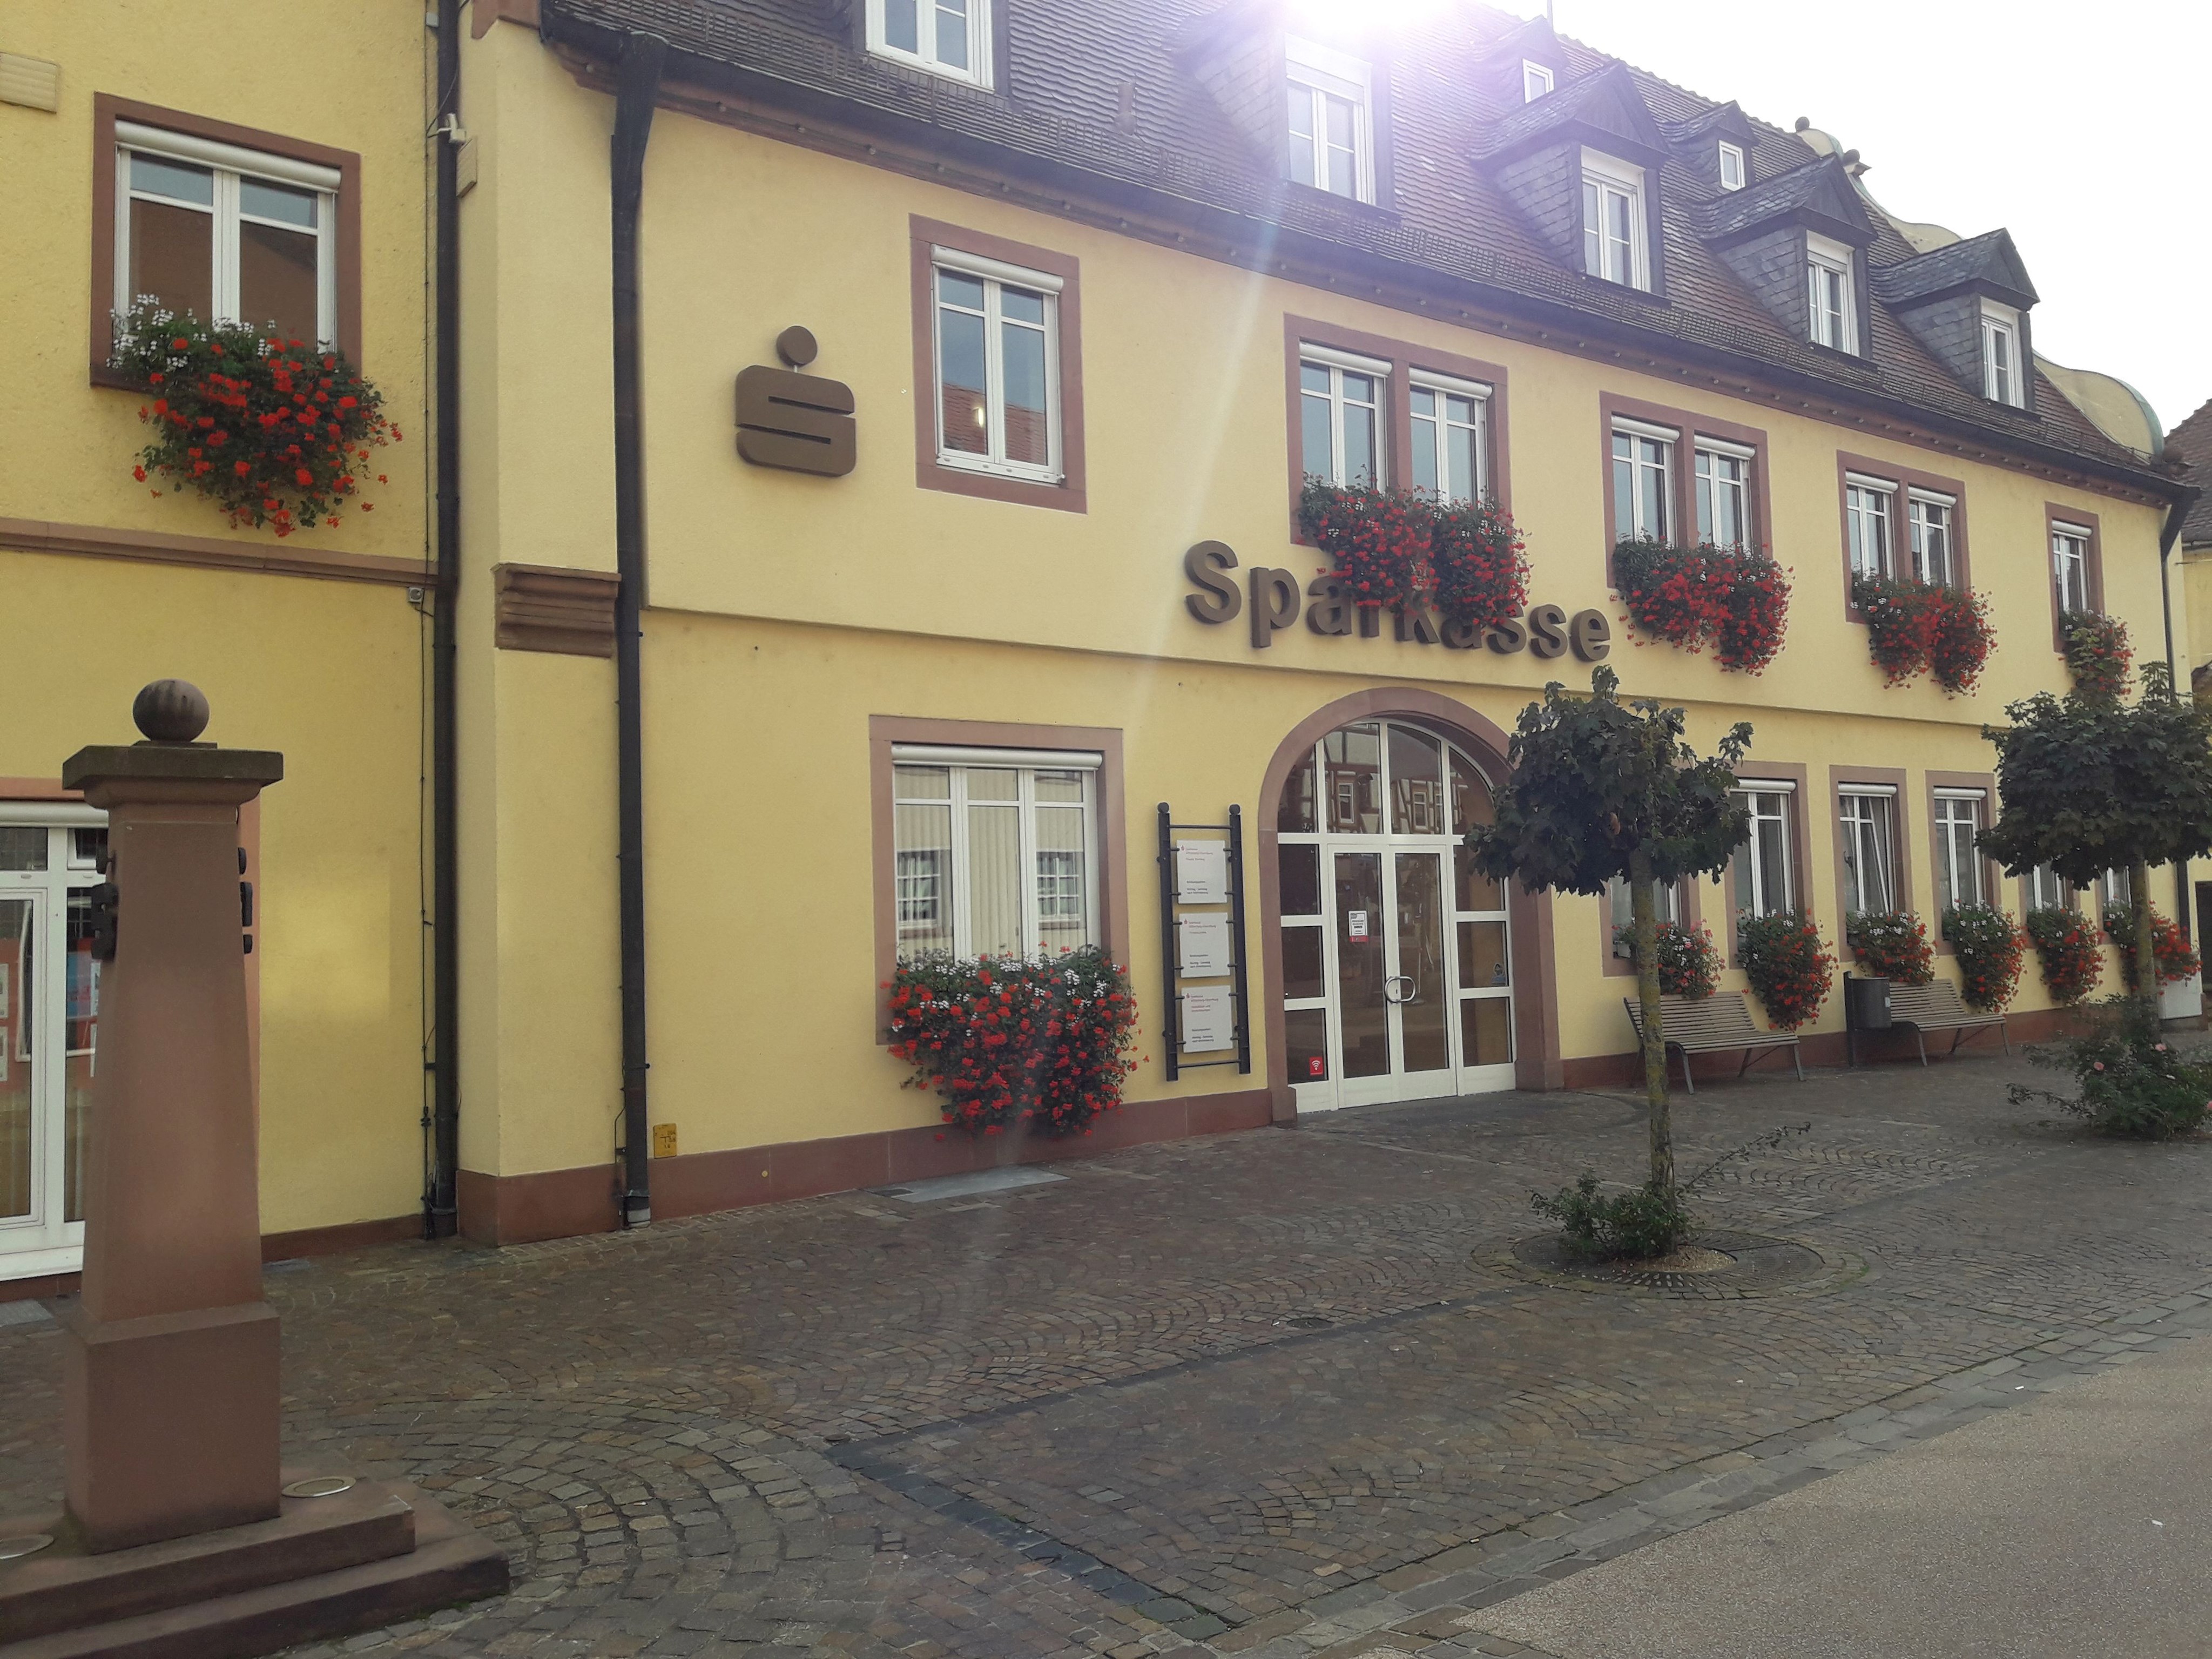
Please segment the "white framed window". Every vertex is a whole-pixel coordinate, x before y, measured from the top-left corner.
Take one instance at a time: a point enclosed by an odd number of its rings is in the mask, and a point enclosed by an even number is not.
[[[1702,437],[1697,441],[1694,459],[1696,506],[1699,541],[1718,547],[1741,548],[1751,544],[1751,476],[1756,452],[1746,447]]]
[[[1627,878],[1614,876],[1607,880],[1607,891],[1612,955],[1618,959],[1632,959],[1631,940],[1622,935],[1622,930],[1633,928],[1632,896]],[[1680,924],[1685,916],[1681,882],[1656,884],[1656,922],[1662,924]]]
[[[1981,830],[1985,796],[1982,790],[1937,789],[1934,805],[1937,861],[1937,902],[1939,916],[1951,908],[1984,903],[1984,861],[1975,847]]]
[[[1322,347],[1301,344],[1299,366],[1302,463],[1304,472],[1333,485],[1376,485],[1383,476],[1384,401],[1390,365]]]
[[[1480,499],[1488,491],[1487,418],[1488,386],[1417,371],[1411,375],[1411,471],[1413,486],[1440,501],[1467,501]]]
[[[1525,103],[1531,103],[1553,91],[1555,84],[1554,73],[1548,66],[1525,58],[1522,64],[1522,87]]]
[[[1294,37],[1286,41],[1287,98],[1291,177],[1293,181],[1363,202],[1375,201],[1370,66],[1360,60]]]
[[[1644,170],[1587,149],[1583,151],[1583,225],[1586,272],[1604,280],[1644,290],[1650,289],[1650,258],[1645,226]]]
[[[1746,157],[1743,149],[1735,143],[1723,141],[1718,143],[1718,171],[1722,189],[1732,191],[1743,188],[1747,181]]]
[[[1848,246],[1808,234],[1807,245],[1810,337],[1814,343],[1848,353],[1856,353],[1856,323],[1852,252]]]
[[[1679,434],[1669,428],[1617,418],[1613,422],[1611,440],[1615,538],[1636,538],[1665,542],[1672,532],[1673,472],[1675,444]]]
[[[939,461],[946,465],[1042,482],[1060,479],[1058,311],[1062,279],[943,247],[933,248],[933,297],[935,321]]]
[[[1781,914],[1796,908],[1791,815],[1796,797],[1793,782],[1744,780],[1735,793],[1752,815],[1748,837],[1736,851],[1732,866],[1738,913],[1755,919]]]
[[[2101,908],[2107,912],[2116,908],[2130,906],[2132,902],[2132,884],[2130,872],[2124,869],[2107,870],[2100,879],[2099,887]]]
[[[1844,908],[1848,915],[1891,911],[1898,908],[1895,869],[1895,791],[1887,787],[1859,786],[1838,791],[1838,811],[1844,843]]]
[[[988,0],[866,0],[867,46],[871,53],[985,88],[992,85]]]
[[[2088,577],[2090,532],[2084,527],[2054,523],[2051,533],[2053,575],[2061,611],[2090,611],[2093,608]]]
[[[1942,586],[1954,586],[1957,577],[1954,541],[1954,515],[1956,503],[1954,498],[1915,489],[1907,492],[1910,548],[1915,575],[1923,581]]]
[[[2073,895],[2050,865],[2045,864],[2033,866],[2026,879],[2027,902],[2028,909],[2073,908]]]
[[[275,326],[286,336],[327,345],[337,338],[336,219],[339,173],[335,168],[118,120],[114,310],[125,313],[143,295],[204,319]]]
[[[1982,304],[1981,332],[1985,398],[2014,407],[2025,406],[2025,367],[2020,348],[2020,313],[2012,308],[1986,300]]]
[[[1893,526],[1895,484],[1847,473],[1845,483],[1845,514],[1850,567],[1854,575],[1873,579],[1887,578],[1894,574]]]
[[[1097,872],[1098,753],[970,750],[909,744],[893,745],[894,896],[898,956],[904,960],[939,952],[966,957],[1051,954],[1100,941]]]

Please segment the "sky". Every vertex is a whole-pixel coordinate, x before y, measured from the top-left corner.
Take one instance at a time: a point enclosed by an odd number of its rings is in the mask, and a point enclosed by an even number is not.
[[[2040,299],[2033,314],[2036,349],[2059,362],[2118,376],[2147,398],[2168,430],[2212,396],[2212,196],[2203,175],[2212,149],[2212,0],[1852,0],[1842,6],[1802,0],[1553,0],[1557,30],[1716,101],[1735,98],[1751,116],[1788,128],[1804,115],[1869,164],[1862,182],[1888,211],[1970,235],[2001,226],[2010,230]],[[1519,15],[1540,15],[1542,0],[1495,0]]]

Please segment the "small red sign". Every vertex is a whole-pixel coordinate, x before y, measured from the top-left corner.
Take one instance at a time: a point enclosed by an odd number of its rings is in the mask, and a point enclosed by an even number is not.
[[[1320,1078],[1326,1076],[1325,1060],[1323,1056],[1316,1055],[1309,1058],[1309,1077]]]

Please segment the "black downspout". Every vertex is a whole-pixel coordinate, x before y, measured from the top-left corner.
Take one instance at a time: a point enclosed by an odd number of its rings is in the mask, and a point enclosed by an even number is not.
[[[2170,695],[2179,699],[2178,665],[2174,649],[2168,560],[2186,518],[2202,492],[2191,488],[2185,495],[2172,502],[2160,536],[2160,561],[2165,656],[2169,671]],[[2176,915],[2184,939],[2191,938],[2193,905],[2188,861],[2175,865]]]
[[[432,624],[433,1049],[433,1158],[425,1197],[425,1236],[450,1237],[457,1229],[458,1133],[459,1103],[458,1060],[458,887],[456,710],[457,601],[460,579],[459,432],[457,146],[448,131],[459,124],[461,0],[438,0],[435,72],[434,365],[436,505],[435,533],[436,580]]]
[[[634,32],[625,39],[619,65],[616,122],[611,143],[616,541],[619,581],[616,615],[617,722],[619,914],[623,1178],[621,1222],[627,1228],[650,1221],[650,1197],[642,805],[641,604],[645,572],[638,331],[638,231],[644,158],[667,43],[656,35]]]

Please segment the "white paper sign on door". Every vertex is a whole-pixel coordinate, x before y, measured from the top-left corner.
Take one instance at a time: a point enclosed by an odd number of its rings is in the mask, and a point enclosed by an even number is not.
[[[1225,989],[1194,989],[1182,992],[1180,1000],[1182,1052],[1195,1053],[1224,1050],[1235,1046],[1232,998]]]
[[[1205,977],[1226,975],[1231,972],[1229,917],[1218,912],[1186,915],[1178,923],[1178,960],[1180,974],[1191,977]]]
[[[1176,898],[1182,903],[1225,902],[1229,900],[1225,843],[1217,841],[1181,840],[1176,842]]]
[[[1347,912],[1347,939],[1352,942],[1364,942],[1369,939],[1369,911],[1355,909]]]

